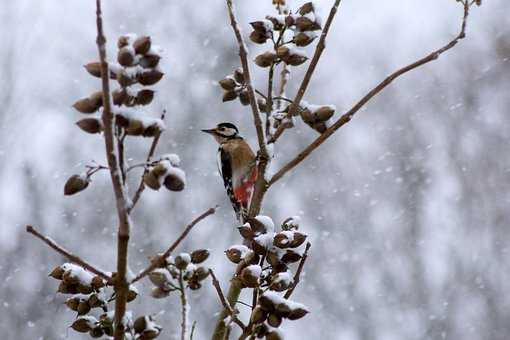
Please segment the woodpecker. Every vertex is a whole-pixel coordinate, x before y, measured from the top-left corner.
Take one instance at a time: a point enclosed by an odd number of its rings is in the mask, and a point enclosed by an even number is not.
[[[217,161],[219,173],[223,179],[224,185],[237,217],[241,221],[246,217],[253,190],[254,185],[257,178],[256,157],[254,153],[248,144],[239,134],[238,128],[233,123],[220,123],[215,128],[201,131],[212,135],[219,145]]]

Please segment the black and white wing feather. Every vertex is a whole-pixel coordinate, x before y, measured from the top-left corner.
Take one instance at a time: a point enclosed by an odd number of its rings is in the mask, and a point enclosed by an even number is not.
[[[218,164],[218,168],[220,175],[223,179],[225,188],[233,207],[236,214],[239,218],[241,211],[241,207],[240,203],[236,199],[234,193],[233,173],[232,164],[232,160],[230,154],[227,152],[220,146],[218,150],[218,158],[217,160]]]

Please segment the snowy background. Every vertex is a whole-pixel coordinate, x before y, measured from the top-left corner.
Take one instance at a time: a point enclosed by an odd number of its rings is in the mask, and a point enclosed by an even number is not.
[[[302,227],[313,243],[302,284],[293,297],[309,306],[311,313],[302,320],[283,323],[287,338],[356,340],[441,339],[508,339],[510,332],[510,228],[510,160],[508,156],[510,129],[510,1],[488,0],[471,12],[467,39],[438,60],[398,80],[287,177],[281,180],[268,194],[263,210],[278,222],[291,215],[302,215]],[[99,80],[88,76],[81,65],[96,60],[94,1],[35,1],[19,0],[0,3],[0,129],[0,332],[5,339],[88,339],[67,328],[74,316],[62,305],[63,297],[56,294],[57,282],[46,277],[49,271],[64,260],[23,230],[28,222],[106,270],[114,270],[116,217],[112,210],[112,192],[106,173],[96,175],[88,190],[73,197],[63,197],[64,180],[93,159],[105,164],[101,137],[84,134],[73,124],[80,116],[70,105],[99,88]],[[223,250],[240,239],[234,228],[234,218],[216,170],[216,146],[211,138],[198,132],[221,121],[234,121],[252,145],[256,143],[250,110],[235,101],[223,105],[217,81],[239,65],[224,1],[105,0],[105,27],[111,57],[117,36],[127,32],[147,33],[166,50],[161,65],[167,74],[157,86],[158,95],[149,110],[156,116],[166,107],[168,128],[158,148],[160,153],[178,152],[188,176],[188,187],[181,193],[147,191],[134,214],[135,225],[130,246],[130,262],[133,272],[145,267],[147,257],[167,247],[185,223],[210,206],[220,204],[223,208],[196,228],[180,250],[204,247],[212,249],[211,263],[225,284],[234,267],[225,260]],[[327,47],[305,100],[319,104],[334,104],[343,112],[388,73],[444,44],[458,32],[462,8],[453,0],[363,1],[343,1],[331,30]],[[161,338],[174,339],[179,326],[178,297],[163,300],[139,299],[129,306],[136,314],[165,312],[157,320],[166,326]],[[198,320],[196,339],[207,339],[220,304],[209,284],[191,297],[191,320]],[[317,135],[303,123],[282,138],[276,149],[276,168]],[[238,1],[239,17],[247,34],[247,23],[274,12],[269,0],[261,1]],[[143,158],[151,141],[132,138],[128,146],[134,161]],[[293,96],[304,67],[293,69],[288,94]],[[144,281],[138,288],[147,293],[151,287]],[[326,15],[331,1],[320,1]],[[260,48],[250,45],[251,57]],[[260,85],[263,73],[255,74]]]

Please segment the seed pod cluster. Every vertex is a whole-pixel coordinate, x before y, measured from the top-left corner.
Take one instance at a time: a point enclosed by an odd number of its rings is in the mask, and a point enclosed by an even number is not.
[[[250,40],[258,44],[264,44],[269,39],[273,38],[273,21],[265,19],[260,21],[251,22],[250,25],[252,26],[253,30],[250,35]]]
[[[314,31],[321,30],[321,22],[320,18],[316,15],[315,11],[315,7],[313,2],[307,2],[299,8],[298,13],[294,14],[289,14],[285,19],[286,25],[297,32],[301,32]]]
[[[223,79],[218,82],[221,88],[224,90],[222,98],[223,102],[231,101],[239,98],[240,103],[243,105],[249,105],[250,101],[245,81],[243,72],[241,68],[237,68],[231,75],[228,75]]]
[[[304,122],[318,132],[323,133],[327,128],[327,121],[334,115],[336,108],[332,105],[324,105],[320,106],[316,105],[307,105],[299,112]]]
[[[162,327],[155,323],[152,316],[141,316],[136,319],[133,324],[133,329],[136,335],[136,339],[144,340],[148,340],[157,338],[161,334]]]
[[[90,177],[85,173],[81,174],[76,174],[69,177],[65,184],[64,189],[64,195],[73,195],[86,189],[88,186],[90,182]]]
[[[160,48],[153,45],[150,36],[137,36],[133,34],[120,36],[118,41],[117,64],[109,64],[110,78],[116,79],[121,88],[112,91],[113,105],[118,106],[132,107],[138,105],[147,105],[151,103],[154,97],[154,91],[143,86],[151,86],[159,82],[164,75],[159,68],[160,54]],[[144,117],[140,114],[127,113],[123,111],[116,115],[117,126],[122,127],[127,135],[135,136],[154,137],[164,129],[164,125],[160,120]],[[103,105],[103,91],[98,91],[85,98],[79,100],[72,106],[81,113],[88,114],[96,113]],[[80,120],[76,123],[82,130],[88,133],[100,133],[103,129],[101,118],[97,116]],[[101,77],[101,64],[97,62],[92,62],[85,65],[85,69],[94,77]]]
[[[180,289],[179,282],[181,279],[187,283],[187,287],[192,290],[197,290],[201,288],[203,279],[204,280],[209,276],[209,269],[201,264],[207,260],[209,256],[209,250],[205,249],[198,249],[190,253],[180,253],[174,258],[169,256],[165,261],[165,267],[157,269],[149,273],[149,277],[154,286],[151,292],[151,296],[157,299],[167,297],[173,291]]]
[[[144,183],[147,187],[157,191],[164,185],[169,191],[182,191],[186,184],[186,175],[184,171],[179,168],[179,157],[174,154],[163,156],[159,161],[154,163],[148,168],[143,177]]]
[[[53,269],[49,276],[60,281],[61,281],[57,292],[64,294],[90,294],[94,292],[99,293],[102,288],[106,285],[103,279],[99,276],[95,276],[79,266],[71,263],[66,263]]]

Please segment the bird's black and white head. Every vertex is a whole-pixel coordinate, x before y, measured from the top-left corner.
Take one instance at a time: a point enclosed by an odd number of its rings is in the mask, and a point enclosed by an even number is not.
[[[219,144],[223,143],[228,140],[232,139],[236,139],[240,138],[238,128],[234,124],[226,122],[227,123],[219,123],[216,127],[212,129],[202,130],[204,132],[212,135]]]

